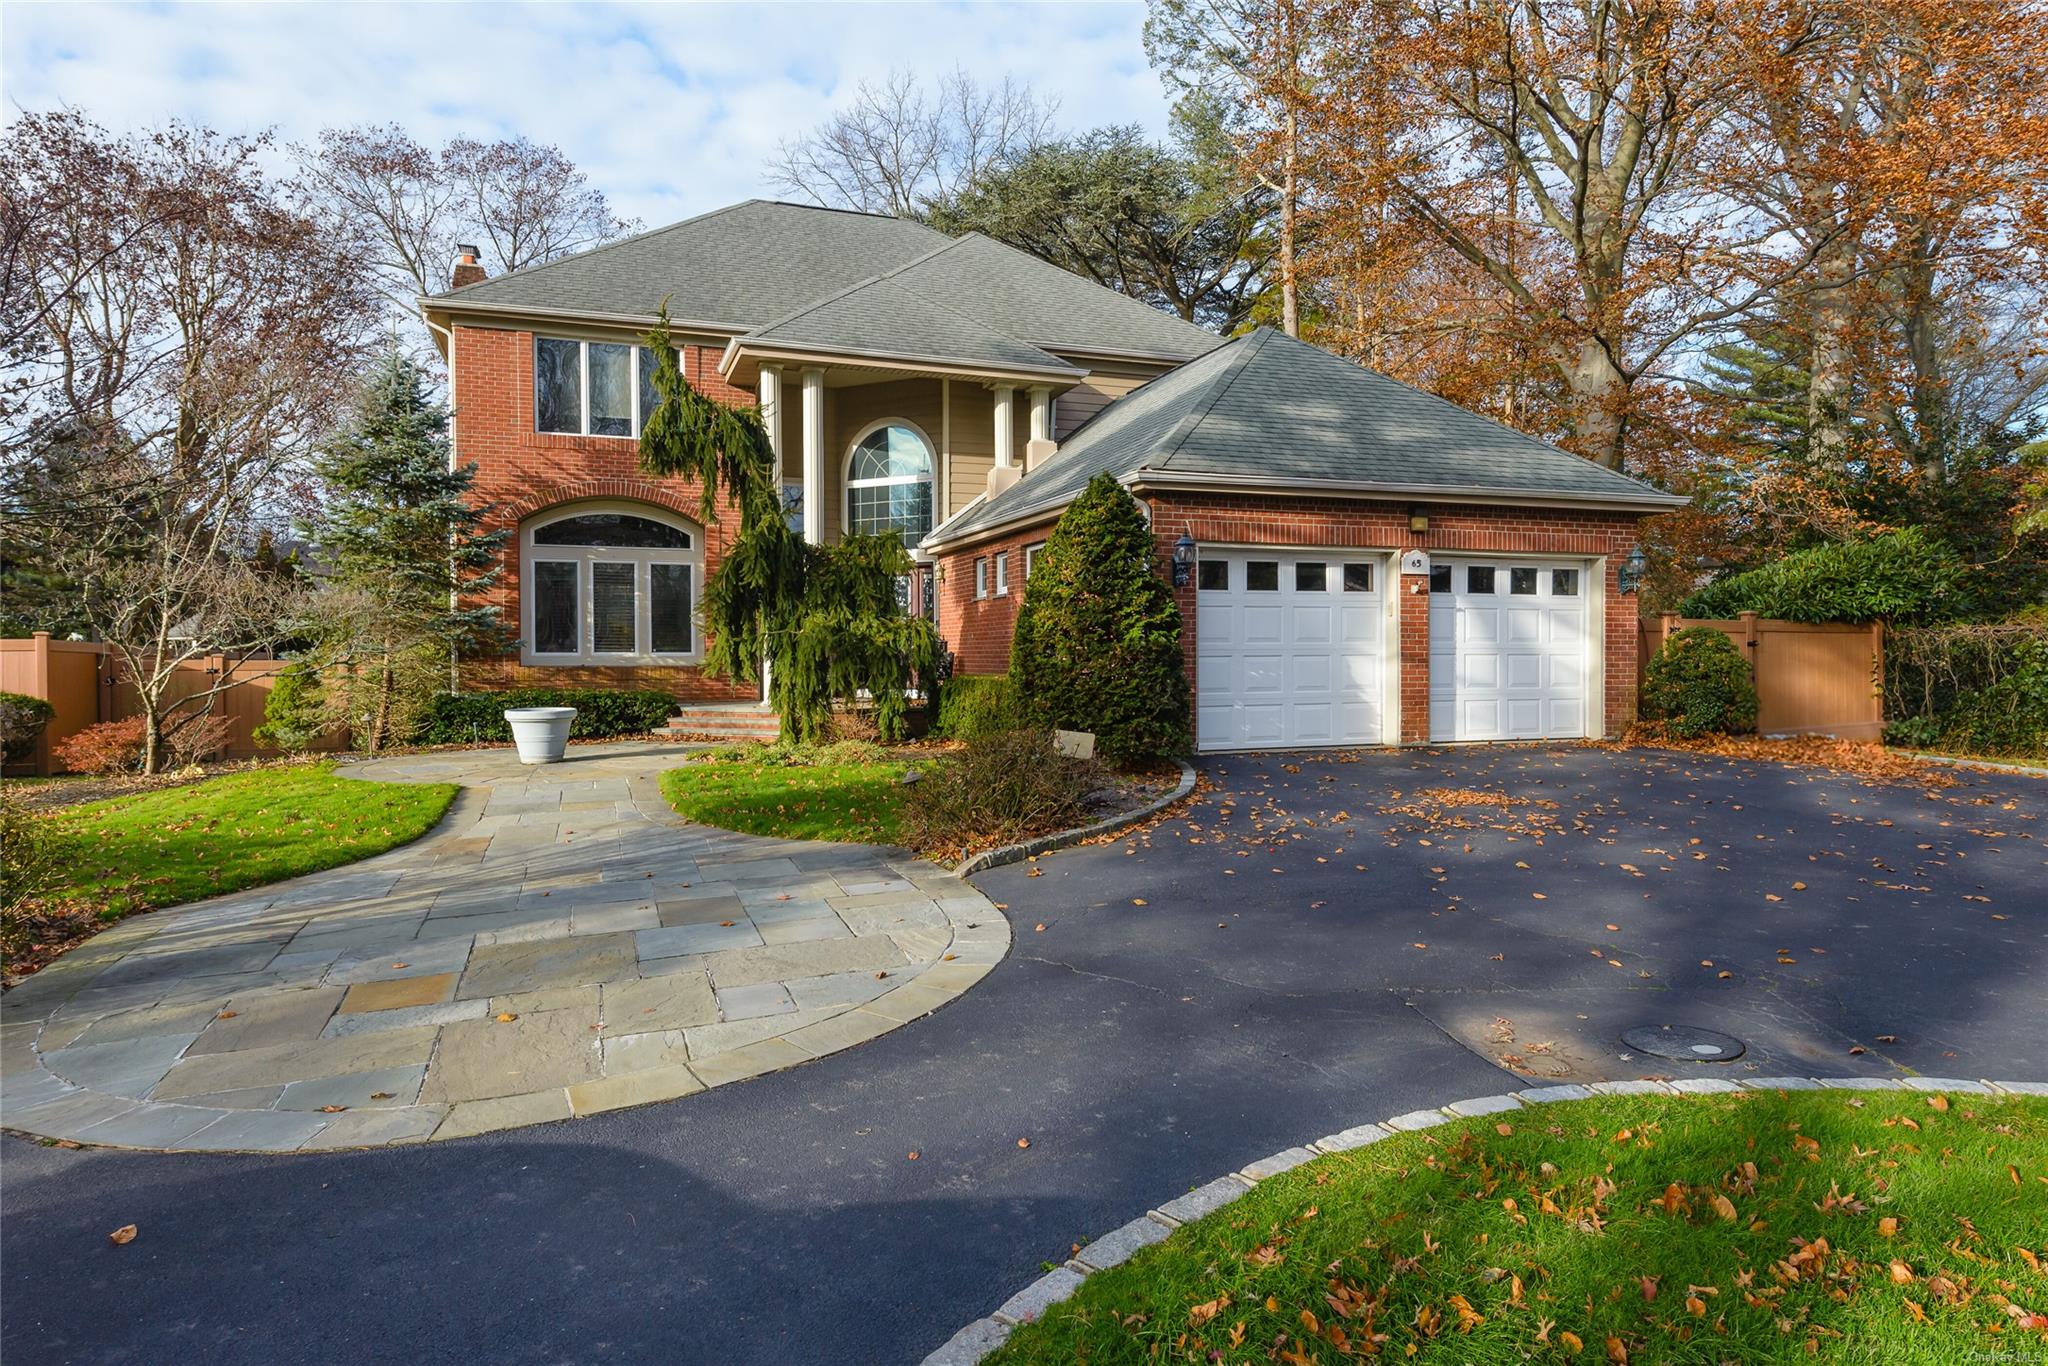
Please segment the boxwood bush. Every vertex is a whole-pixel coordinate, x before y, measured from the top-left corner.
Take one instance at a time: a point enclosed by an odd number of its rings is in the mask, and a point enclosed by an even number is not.
[[[676,698],[661,691],[557,688],[523,688],[491,692],[437,694],[422,712],[420,729],[413,739],[418,744],[463,744],[481,741],[510,742],[512,732],[502,713],[509,708],[574,706],[578,711],[570,730],[571,737],[590,739],[644,734],[656,729],[676,713]]]
[[[936,715],[929,733],[935,738],[968,741],[1022,727],[1024,723],[1008,675],[961,675],[947,680],[939,689]]]
[[[33,756],[37,743],[54,714],[54,708],[47,700],[29,695],[0,691],[0,751],[4,751],[4,762],[12,764],[25,762]]]
[[[1663,721],[1673,735],[1686,738],[1718,733],[1740,733],[1755,729],[1758,700],[1748,663],[1727,635],[1711,627],[1689,627],[1671,636],[1646,668],[1640,703],[1644,718]]]

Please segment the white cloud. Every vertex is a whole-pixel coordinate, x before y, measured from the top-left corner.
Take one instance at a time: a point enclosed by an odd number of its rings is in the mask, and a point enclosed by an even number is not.
[[[624,213],[657,225],[767,191],[760,168],[778,141],[812,126],[859,82],[901,66],[936,73],[958,66],[987,81],[1011,74],[1058,98],[1065,126],[1134,121],[1163,131],[1168,99],[1143,60],[1140,4],[664,5],[128,5],[7,3],[0,17],[0,76],[7,112],[69,106],[118,131],[178,118],[240,133],[275,126],[285,141],[310,140],[321,127],[396,121],[430,144],[457,135],[522,135],[561,146]]]

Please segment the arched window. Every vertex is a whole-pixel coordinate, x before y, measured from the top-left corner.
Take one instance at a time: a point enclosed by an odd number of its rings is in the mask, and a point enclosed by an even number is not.
[[[902,421],[887,421],[871,425],[855,442],[848,458],[846,478],[846,529],[852,533],[874,533],[894,528],[901,532],[906,545],[914,546],[933,526],[934,461],[930,443],[918,429]]]
[[[693,663],[701,656],[694,615],[702,561],[701,536],[696,528],[658,509],[636,504],[580,504],[539,514],[522,528],[521,655],[526,664]]]

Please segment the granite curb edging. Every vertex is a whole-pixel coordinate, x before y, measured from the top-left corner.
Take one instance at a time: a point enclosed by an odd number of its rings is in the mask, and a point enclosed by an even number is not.
[[[690,1062],[627,1069],[564,1085],[450,1104],[426,1103],[335,1112],[226,1107],[173,1099],[152,1100],[67,1079],[46,1067],[39,1044],[48,1014],[29,1014],[46,995],[59,1007],[85,983],[64,988],[68,976],[87,976],[224,898],[211,898],[133,919],[83,945],[72,967],[44,969],[44,984],[17,998],[37,977],[6,995],[13,1008],[0,1023],[0,1131],[33,1140],[146,1152],[284,1152],[412,1145],[580,1117],[674,1099],[816,1060],[878,1038],[949,1004],[977,984],[1006,956],[1013,938],[1008,919],[976,890],[929,893],[949,932],[943,948],[900,985],[823,1018]],[[369,858],[262,887],[271,897],[316,888],[324,878],[352,876],[465,839],[486,807],[488,789],[462,783],[439,822],[414,840]],[[660,795],[656,773],[626,778],[631,803],[652,825],[713,829],[678,816]],[[892,847],[875,847],[874,857],[897,877],[952,881],[945,870]],[[123,1133],[148,1133],[148,1141],[113,1141],[90,1131],[112,1120]],[[358,771],[347,776],[362,781],[401,781]]]
[[[2048,766],[1990,760],[1912,751],[1906,751],[1908,757],[1925,762],[1948,766],[2033,777],[2048,777]]]
[[[2048,1096],[2048,1083],[1917,1077],[1899,1078],[1760,1077],[1734,1081],[1718,1078],[1691,1078],[1669,1082],[1640,1080],[1547,1086],[1460,1100],[1341,1130],[1307,1144],[1286,1148],[1202,1185],[1081,1246],[1067,1261],[1015,1292],[991,1313],[966,1325],[921,1361],[921,1366],[974,1366],[1003,1345],[1013,1330],[1038,1318],[1050,1307],[1069,1298],[1091,1274],[1117,1266],[1144,1247],[1163,1241],[1178,1227],[1224,1208],[1266,1180],[1325,1155],[1355,1150],[1402,1133],[1431,1128],[1458,1120],[1546,1105],[1618,1095],[1688,1096],[1774,1090],[1901,1090],[1971,1094]]]
[[[1089,825],[1055,833],[985,851],[966,860],[950,871],[953,876],[963,879],[988,869],[1017,862],[1116,831],[1146,819],[1187,796],[1193,790],[1198,776],[1194,766],[1180,760],[1181,777],[1171,792],[1131,811],[1117,814]]]

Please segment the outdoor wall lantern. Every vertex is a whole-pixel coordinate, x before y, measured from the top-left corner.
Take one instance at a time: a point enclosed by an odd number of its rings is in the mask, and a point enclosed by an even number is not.
[[[1618,584],[1620,592],[1624,595],[1633,594],[1638,588],[1646,570],[1646,557],[1641,547],[1637,546],[1633,548],[1618,570]]]
[[[1419,506],[1411,506],[1408,513],[1408,520],[1410,532],[1419,534],[1426,533],[1429,528],[1429,518],[1425,511]]]
[[[1172,582],[1174,587],[1179,588],[1187,586],[1191,580],[1197,556],[1197,544],[1189,533],[1183,532],[1174,545],[1172,556]]]

